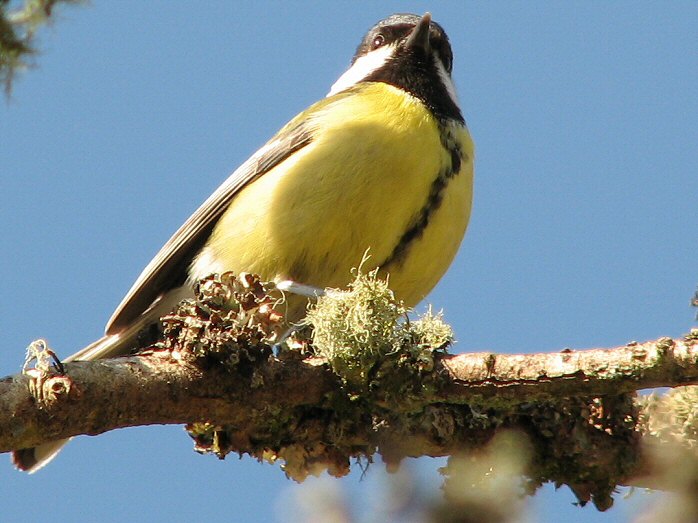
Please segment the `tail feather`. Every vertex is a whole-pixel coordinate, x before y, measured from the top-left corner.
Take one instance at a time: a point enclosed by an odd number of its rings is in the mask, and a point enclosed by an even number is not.
[[[17,469],[27,472],[31,474],[39,470],[48,464],[70,440],[70,438],[58,440],[32,448],[16,450],[12,454],[12,462]]]
[[[12,452],[12,463],[20,470],[25,471],[31,474],[39,470],[52,461],[62,448],[72,438],[68,438],[50,442],[31,448],[20,449]],[[133,338],[128,336],[129,331],[117,335],[105,336],[65,359],[64,362],[79,360],[92,360],[120,354],[129,351],[133,344]]]
[[[79,351],[63,360],[64,362],[93,360],[111,357],[130,353],[138,344],[138,335],[147,327],[157,323],[160,317],[169,312],[177,303],[191,295],[191,288],[188,284],[174,289],[156,300],[141,316],[128,327],[117,333],[106,335]],[[47,465],[71,438],[44,443],[36,447],[16,450],[12,454],[12,461],[18,469],[32,473]]]
[[[65,362],[80,360],[82,361],[100,359],[129,353],[135,347],[138,334],[144,327],[146,322],[142,321],[119,333],[105,336],[63,360]],[[16,450],[12,454],[12,462],[20,470],[33,473],[39,470],[52,461],[65,444],[69,442],[70,438],[45,443],[36,447]]]

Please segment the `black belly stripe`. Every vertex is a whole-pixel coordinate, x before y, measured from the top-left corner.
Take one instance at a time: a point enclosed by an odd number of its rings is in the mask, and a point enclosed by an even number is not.
[[[443,199],[444,190],[448,184],[460,171],[463,160],[467,160],[459,145],[453,138],[451,134],[442,128],[441,133],[441,143],[450,154],[451,163],[440,171],[433,182],[426,202],[410,225],[400,238],[392,252],[379,266],[389,272],[388,265],[400,265],[404,260],[409,249],[415,240],[421,237],[435,211],[439,208]]]

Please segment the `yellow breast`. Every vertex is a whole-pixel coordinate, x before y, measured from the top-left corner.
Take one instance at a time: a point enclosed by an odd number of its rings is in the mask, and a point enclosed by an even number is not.
[[[258,273],[265,279],[290,280],[319,287],[343,287],[352,279],[351,268],[358,266],[367,249],[371,257],[363,267],[367,270],[385,262],[392,290],[410,306],[422,299],[438,281],[454,257],[466,229],[471,207],[473,172],[473,146],[466,128],[454,125],[451,136],[463,153],[460,171],[447,180],[423,230],[411,240],[399,259],[394,256],[396,247],[429,202],[436,178],[451,167],[451,153],[445,148],[439,123],[417,99],[387,84],[373,83],[354,88],[353,93],[324,103],[322,109],[311,113],[313,136],[311,143],[241,190],[216,226],[204,251],[215,269]]]

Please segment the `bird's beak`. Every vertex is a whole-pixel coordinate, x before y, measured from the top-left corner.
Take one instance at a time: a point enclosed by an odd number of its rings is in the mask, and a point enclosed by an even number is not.
[[[407,49],[414,49],[419,48],[428,53],[430,49],[430,39],[429,41],[430,31],[431,15],[428,11],[422,17],[413,30],[407,40],[406,45]]]

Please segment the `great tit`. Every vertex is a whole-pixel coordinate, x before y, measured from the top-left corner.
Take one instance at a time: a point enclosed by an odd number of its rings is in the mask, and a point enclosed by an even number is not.
[[[397,298],[413,307],[432,289],[449,266],[464,235],[471,212],[474,147],[460,109],[451,77],[453,54],[446,32],[427,15],[395,14],[375,24],[362,39],[348,69],[331,88],[329,95],[295,117],[239,167],[198,209],[168,241],[140,275],[107,324],[105,336],[66,360],[89,360],[127,353],[133,349],[139,332],[155,324],[181,300],[192,295],[192,283],[212,273],[250,272],[293,289],[344,287],[352,278],[351,271],[369,251],[363,269],[381,268]],[[21,470],[36,471],[53,458],[67,439],[14,452],[14,462]],[[290,295],[284,311],[289,322],[299,320],[307,308],[307,297]]]

